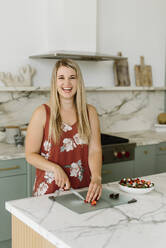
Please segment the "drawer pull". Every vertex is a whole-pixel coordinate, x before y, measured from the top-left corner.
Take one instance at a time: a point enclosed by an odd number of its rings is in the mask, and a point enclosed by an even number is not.
[[[166,147],[160,147],[160,149],[159,147],[160,151],[166,151]]]
[[[102,174],[111,174],[113,172],[110,170],[106,170],[102,171]]]
[[[0,168],[0,171],[5,171],[19,169],[21,167],[19,166],[15,166],[11,167],[5,168]]]
[[[148,153],[148,151],[146,150],[144,150],[144,154],[147,155]]]

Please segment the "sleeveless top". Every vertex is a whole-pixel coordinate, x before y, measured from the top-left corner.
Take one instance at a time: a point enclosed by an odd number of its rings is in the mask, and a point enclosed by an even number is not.
[[[49,130],[50,108],[48,105],[44,104],[45,109],[46,113],[46,121],[43,134],[43,139],[41,145],[40,151],[40,155],[46,159],[57,164],[63,168],[69,179],[72,188],[77,188],[88,187],[90,182],[91,175],[88,163],[88,144],[83,143],[79,136],[77,128],[77,122],[72,125],[68,125],[62,122],[62,133],[59,144],[55,144],[53,140],[49,142],[48,137]],[[54,177],[54,173],[50,171],[44,171],[37,168],[36,171],[36,176],[33,189],[33,195],[36,196],[52,193],[59,189],[55,182]]]

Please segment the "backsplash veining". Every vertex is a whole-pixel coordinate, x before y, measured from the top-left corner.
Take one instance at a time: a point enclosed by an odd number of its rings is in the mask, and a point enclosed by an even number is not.
[[[93,91],[87,91],[87,102],[95,106],[98,112],[100,120],[101,130],[103,132],[126,132],[130,131],[151,129],[156,122],[156,118],[159,113],[164,111],[164,91],[103,91],[105,92],[95,90]],[[29,122],[32,114],[36,107],[48,101],[49,97],[49,92],[40,91],[8,92],[4,92],[0,91],[0,127],[10,125],[23,125]]]

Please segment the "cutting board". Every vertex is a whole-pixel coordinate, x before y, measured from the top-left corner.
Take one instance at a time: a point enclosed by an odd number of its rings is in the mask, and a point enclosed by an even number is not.
[[[130,80],[128,64],[128,60],[126,59],[122,59],[120,60],[116,60],[113,64],[113,68],[114,76],[115,86],[129,86],[130,84]],[[119,51],[118,56],[122,56],[122,53],[120,52]]]
[[[56,202],[73,211],[79,214],[83,214],[84,213],[93,211],[105,208],[115,207],[116,206],[124,204],[128,204],[128,200],[129,202],[132,198],[132,197],[126,194],[125,195],[120,193],[118,199],[111,199],[109,194],[116,193],[118,192],[114,192],[105,188],[103,188],[103,190],[101,198],[97,202],[96,206],[93,206],[89,203],[84,203],[84,201],[80,199],[76,196],[73,194],[67,193],[63,195],[60,196],[56,196],[55,201]],[[85,191],[79,192],[82,196],[86,197],[87,191],[88,190],[83,190]]]
[[[144,57],[142,55],[140,58],[140,65],[135,65],[134,70],[135,68],[135,74],[136,86],[152,86],[152,67],[149,65],[145,65],[144,61]]]

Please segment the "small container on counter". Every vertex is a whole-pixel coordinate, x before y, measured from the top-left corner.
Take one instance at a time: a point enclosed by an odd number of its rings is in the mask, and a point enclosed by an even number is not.
[[[15,143],[17,147],[21,147],[22,146],[23,147],[24,146],[24,142],[25,136],[21,135],[14,135],[14,137]]]
[[[27,128],[20,128],[21,134],[21,135],[26,136]]]
[[[21,135],[26,136],[26,135],[28,124],[27,124],[20,126]]]
[[[19,126],[6,126],[6,142],[10,144],[15,144],[15,137],[13,136],[17,135],[20,136],[21,134]]]

